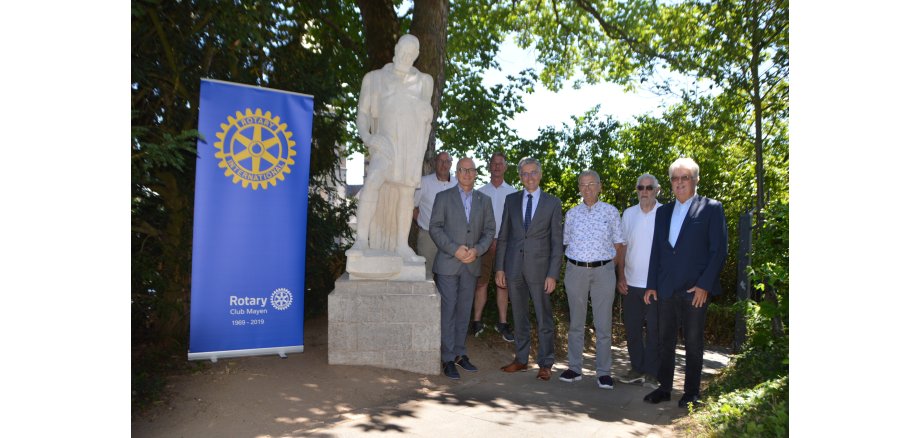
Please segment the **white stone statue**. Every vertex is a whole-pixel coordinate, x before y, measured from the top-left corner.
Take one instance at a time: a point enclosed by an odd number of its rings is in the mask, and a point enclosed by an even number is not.
[[[358,202],[356,242],[346,253],[349,258],[348,271],[354,275],[356,268],[352,259],[391,252],[399,256],[406,262],[425,262],[407,245],[412,218],[414,191],[420,184],[422,163],[427,146],[433,115],[431,104],[433,81],[431,76],[421,72],[412,66],[419,54],[419,41],[414,35],[406,34],[398,40],[393,61],[380,69],[369,72],[363,78],[358,105],[357,127],[361,138],[368,150],[370,162]]]

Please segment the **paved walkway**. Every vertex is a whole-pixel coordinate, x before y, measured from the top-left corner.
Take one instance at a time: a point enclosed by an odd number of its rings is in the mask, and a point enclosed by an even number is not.
[[[654,406],[641,401],[651,389],[635,384],[628,385],[617,382],[613,390],[603,390],[597,387],[595,375],[586,370],[583,380],[573,383],[561,382],[557,377],[565,368],[565,363],[556,363],[552,381],[543,382],[536,379],[536,367],[522,373],[506,374],[498,369],[511,359],[502,355],[503,360],[497,361],[492,357],[474,362],[481,368],[479,373],[461,373],[461,380],[446,390],[425,391],[413,399],[346,415],[346,419],[333,425],[312,430],[311,436],[330,437],[385,436],[414,437],[593,437],[676,436],[672,423],[687,412],[675,405],[683,392],[676,390],[672,395],[672,401]],[[726,355],[712,351],[706,351],[704,373],[711,375],[729,362]],[[675,378],[675,388],[682,388],[683,352],[679,351],[680,368]],[[615,347],[614,357],[626,357],[625,349]],[[587,358],[585,364],[593,366],[593,358]]]
[[[291,355],[286,359],[270,356],[223,359],[217,363],[201,362],[199,372],[169,377],[166,391],[168,399],[132,420],[132,437],[271,437],[300,436],[336,437],[367,436],[409,437],[588,437],[676,436],[673,422],[687,413],[676,406],[683,383],[683,353],[679,350],[672,401],[653,406],[641,400],[651,389],[617,382],[612,391],[597,388],[593,356],[586,355],[584,379],[570,384],[557,379],[565,367],[565,357],[557,344],[557,361],[550,382],[537,381],[535,366],[524,372],[508,374],[499,370],[513,358],[512,344],[504,342],[494,331],[483,339],[472,338],[467,342],[471,359],[481,370],[477,373],[461,372],[461,380],[365,366],[328,366],[326,359],[326,322],[324,318],[308,320],[305,326],[305,353]],[[728,363],[728,355],[708,350],[704,358],[704,379]],[[614,344],[613,360],[614,374],[628,370],[625,343]]]

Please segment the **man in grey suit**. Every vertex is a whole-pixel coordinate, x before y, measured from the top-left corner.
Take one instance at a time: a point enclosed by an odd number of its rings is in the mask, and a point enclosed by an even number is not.
[[[456,364],[470,373],[478,370],[470,361],[466,353],[465,340],[470,319],[475,287],[480,273],[481,257],[488,249],[496,232],[491,199],[487,195],[472,189],[478,172],[472,159],[467,157],[458,161],[456,168],[457,186],[437,193],[433,204],[429,231],[431,238],[438,250],[433,265],[437,287],[441,298],[441,358],[444,375],[455,380],[460,378]]]
[[[514,361],[501,369],[506,372],[526,371],[530,346],[529,300],[533,301],[538,329],[538,380],[549,381],[554,360],[554,323],[549,295],[554,291],[559,276],[563,251],[562,220],[561,202],[557,197],[541,191],[539,185],[542,175],[540,163],[534,158],[528,157],[521,160],[518,166],[519,174],[525,190],[506,195],[495,260],[496,284],[509,290],[515,329],[516,352]]]

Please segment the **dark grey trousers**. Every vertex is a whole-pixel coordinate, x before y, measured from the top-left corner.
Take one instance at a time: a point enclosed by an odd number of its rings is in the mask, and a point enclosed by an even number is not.
[[[544,278],[537,281],[526,281],[521,275],[514,279],[507,277],[507,283],[514,325],[514,331],[516,352],[515,359],[520,363],[527,365],[531,341],[529,313],[529,304],[532,300],[536,317],[538,335],[538,351],[537,362],[540,367],[551,367],[554,363],[554,344],[555,328],[549,295],[544,292]]]
[[[436,275],[435,280],[441,299],[441,358],[443,362],[452,361],[458,356],[466,355],[465,342],[472,309],[474,292],[478,278],[469,273],[467,269],[463,268],[458,275]]]

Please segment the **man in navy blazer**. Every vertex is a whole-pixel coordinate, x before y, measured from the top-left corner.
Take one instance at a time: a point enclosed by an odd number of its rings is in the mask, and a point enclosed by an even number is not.
[[[488,249],[496,233],[491,199],[486,195],[472,188],[478,173],[472,158],[462,158],[456,165],[457,185],[437,193],[433,204],[429,230],[430,236],[438,250],[433,265],[437,288],[441,297],[441,357],[444,374],[451,379],[459,379],[457,365],[469,372],[476,372],[477,368],[470,361],[466,353],[465,341],[474,297],[474,291],[480,274],[481,257]]]
[[[495,277],[498,287],[508,287],[514,323],[515,360],[501,369],[506,372],[526,371],[530,347],[529,301],[533,302],[538,330],[538,380],[549,381],[554,360],[554,338],[555,328],[549,296],[554,290],[559,277],[563,250],[561,201],[556,197],[540,190],[539,184],[542,176],[541,164],[534,158],[527,157],[521,160],[518,167],[524,190],[507,195],[497,245],[495,263]]]
[[[678,325],[682,325],[686,350],[686,362],[684,394],[677,404],[680,408],[699,401],[703,354],[703,334],[706,310],[711,297],[721,293],[719,275],[727,256],[727,226],[723,208],[720,202],[695,194],[699,179],[699,166],[691,158],[678,158],[669,168],[670,181],[676,200],[659,208],[656,215],[646,291],[644,297],[645,304],[650,304],[652,300],[658,300],[659,336],[659,353],[660,363],[657,377],[660,383],[659,387],[644,397],[645,401],[653,404],[670,400],[675,366],[675,354]]]

